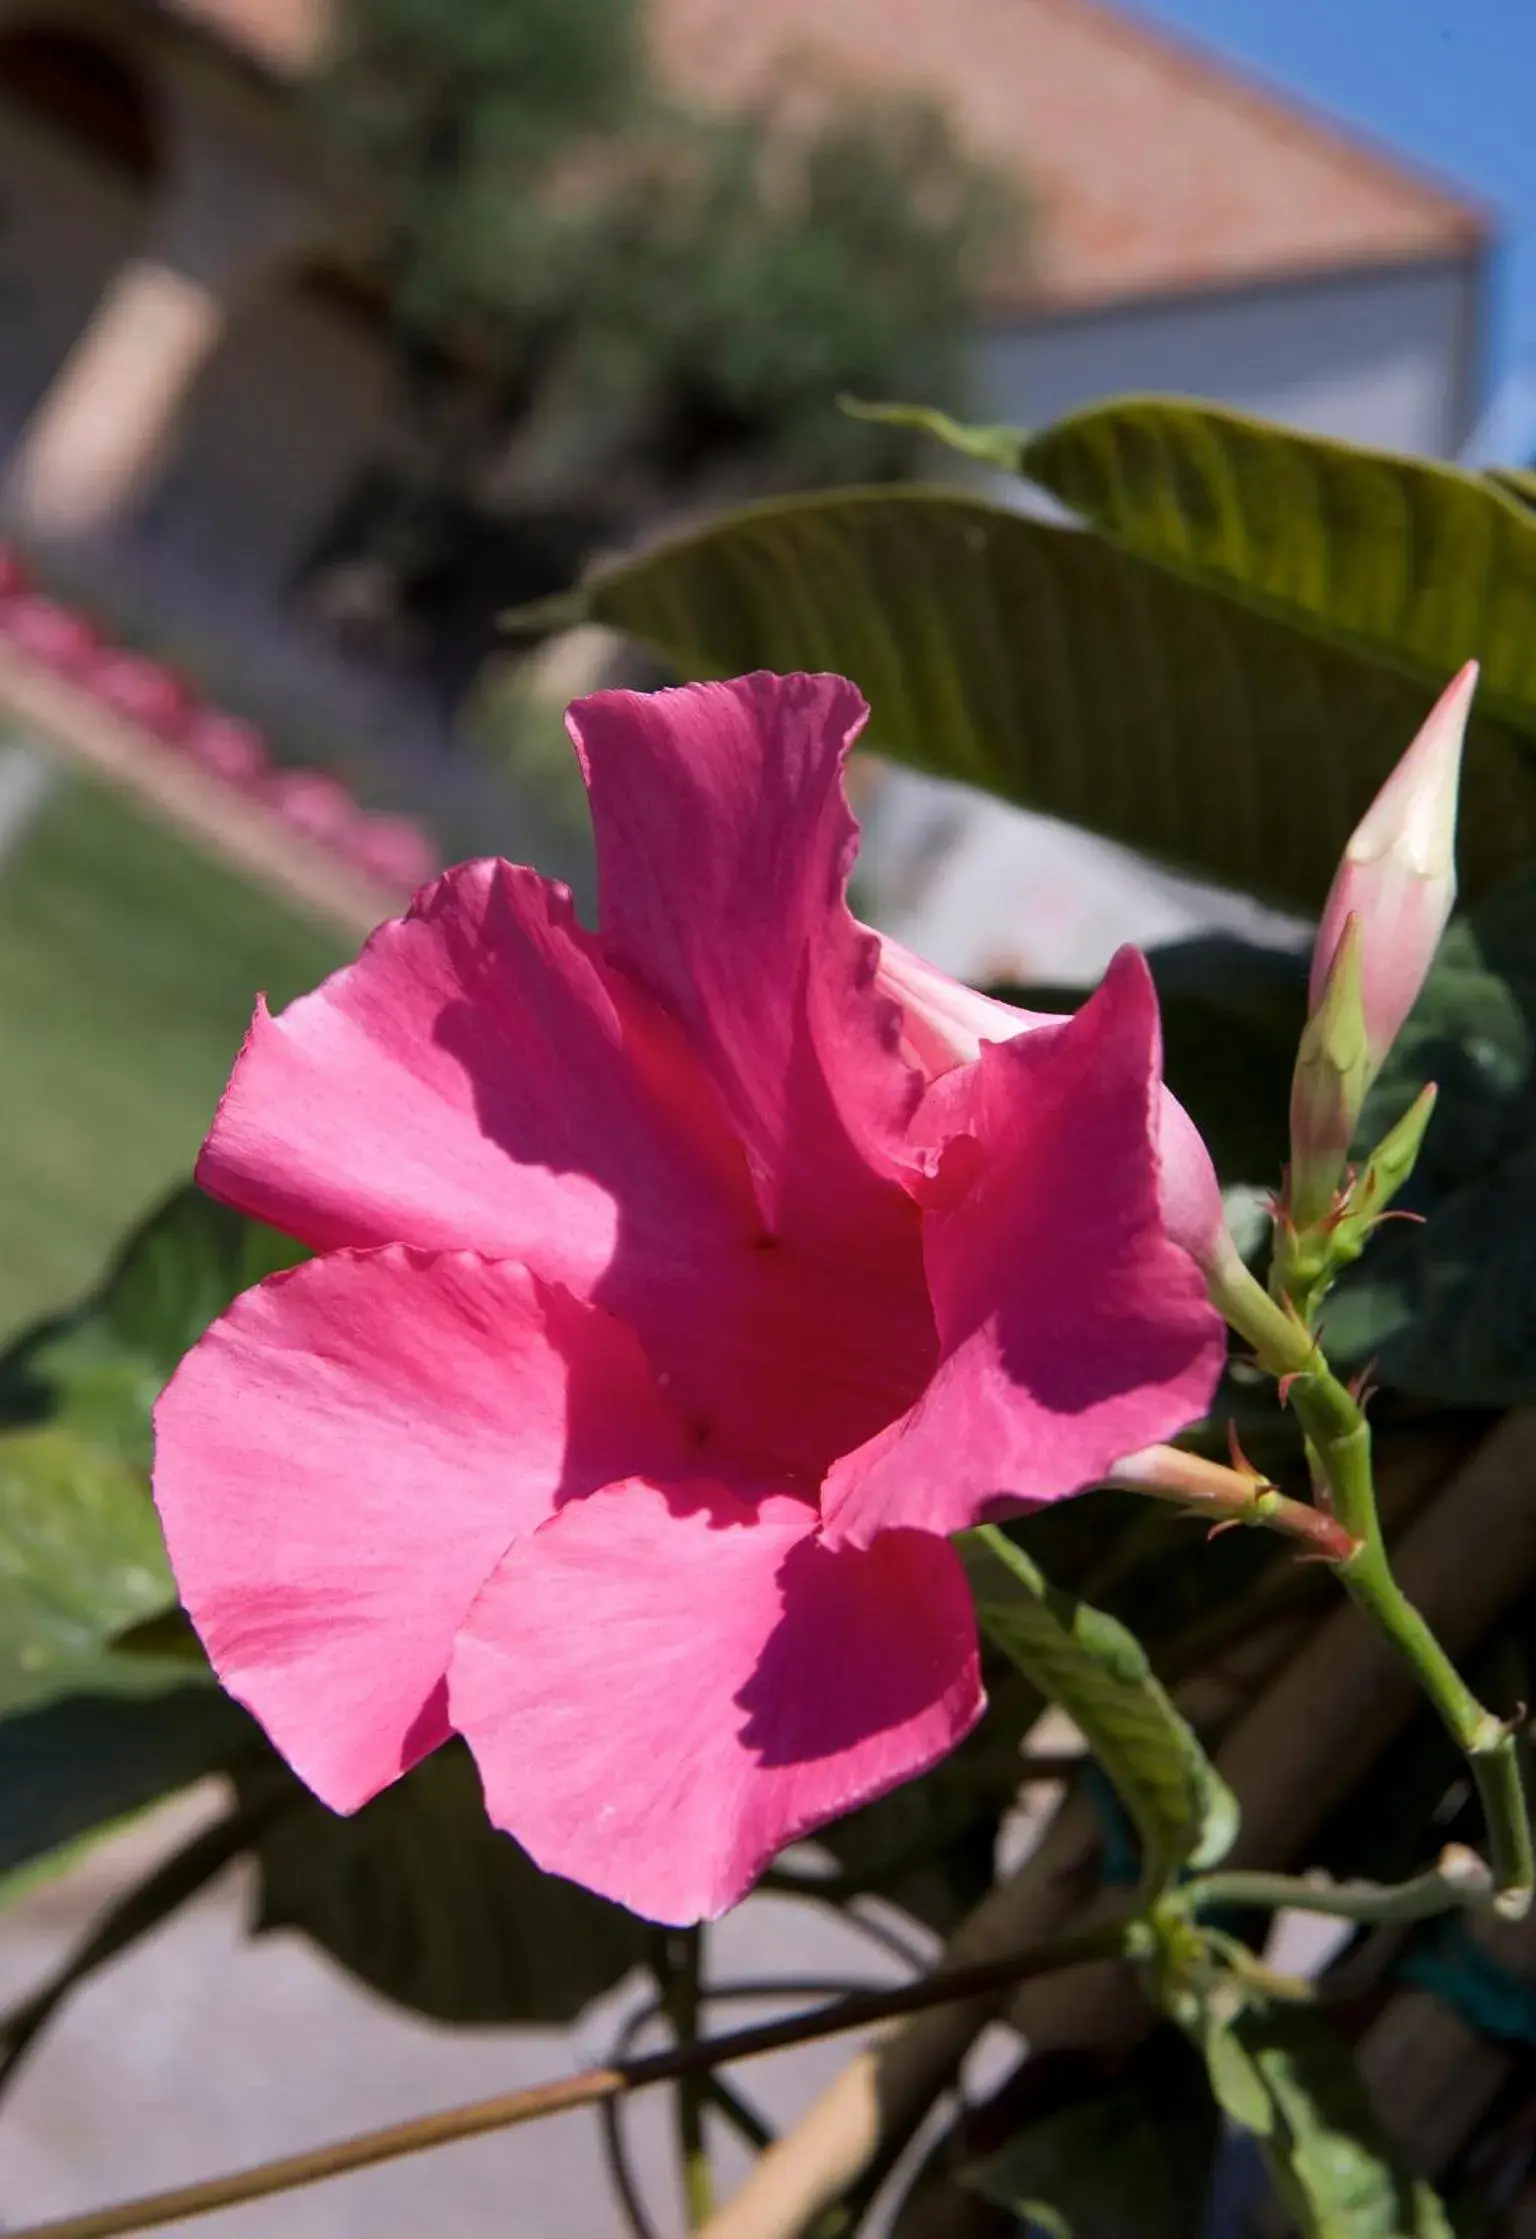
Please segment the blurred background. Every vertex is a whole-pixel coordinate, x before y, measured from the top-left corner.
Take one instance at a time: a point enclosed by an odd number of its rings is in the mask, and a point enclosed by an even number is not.
[[[0,1317],[8,1331],[76,1294],[124,1226],[188,1169],[258,988],[279,1004],[327,971],[438,862],[498,850],[592,890],[582,807],[559,725],[565,700],[600,683],[659,681],[636,654],[597,629],[507,638],[505,610],[559,595],[591,564],[747,496],[933,471],[918,439],[839,414],[837,395],[906,398],[1028,427],[1128,390],[1193,393],[1326,433],[1432,457],[1528,464],[1536,443],[1536,169],[1528,116],[1536,21],[1513,0],[1177,0],[1142,8],[1060,0],[0,0]],[[606,2009],[580,2040],[452,2037],[394,2017],[283,1938],[236,1950],[235,1897],[212,1898],[79,2002],[5,2106],[0,2218],[16,2221],[551,2070],[605,2043]],[[1297,926],[1074,830],[871,761],[860,772],[862,908],[954,971],[986,980],[1078,982],[1125,936],[1156,942],[1212,926],[1294,946]],[[428,2207],[461,2230],[606,2231],[610,2214],[587,2132],[570,2124],[225,2219],[217,2229],[327,2234],[414,2228]],[[6,1914],[0,1968],[19,1989],[160,1834],[138,1830],[76,1881]],[[826,1921],[804,1964],[837,1971],[844,1929]]]

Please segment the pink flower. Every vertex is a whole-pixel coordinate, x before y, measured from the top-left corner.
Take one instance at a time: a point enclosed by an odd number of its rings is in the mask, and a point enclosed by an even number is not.
[[[157,1494],[182,1593],[220,1675],[327,1803],[350,1811],[457,1729],[478,1758],[491,1814],[541,1863],[668,1922],[719,1914],[786,1842],[922,1771],[955,1746],[982,1710],[973,1615],[949,1531],[1070,1493],[1205,1410],[1224,1350],[1198,1271],[1159,1217],[1159,1025],[1145,964],[1127,951],[1083,1012],[936,1070],[922,1055],[925,1019],[878,984],[879,941],[850,916],[844,892],[856,841],[840,767],[867,711],[841,678],[760,676],[651,696],[604,692],[571,710],[598,833],[602,932],[583,931],[563,890],[504,862],[461,865],[375,934],[357,962],[275,1019],[259,1008],[198,1168],[212,1193],[304,1239],[322,1255],[240,1298],[181,1365],[158,1410]]]

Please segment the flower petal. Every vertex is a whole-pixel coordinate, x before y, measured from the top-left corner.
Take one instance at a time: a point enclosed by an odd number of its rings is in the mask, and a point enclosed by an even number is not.
[[[567,895],[525,870],[493,862],[464,865],[421,893],[407,918],[379,929],[356,962],[274,1019],[259,1010],[197,1170],[211,1193],[321,1248],[397,1241],[433,1249],[465,1247],[515,1259],[630,1321],[689,1413],[733,1444],[818,1480],[828,1461],[904,1409],[926,1380],[935,1353],[917,1213],[904,1193],[857,1168],[840,1201],[855,1235],[833,1218],[796,1223],[792,1238],[766,1236],[741,1149],[678,1023],[621,971],[612,970],[573,917]]]
[[[446,1737],[443,1682],[454,1632],[508,1544],[552,1515],[557,1503],[638,1468],[674,1467],[684,1438],[657,1393],[635,1338],[617,1321],[509,1264],[462,1254],[428,1256],[396,1247],[311,1261],[244,1294],[186,1357],[157,1407],[156,1495],[181,1595],[226,1688],[254,1712],[298,1771],[333,1809],[352,1810]]]
[[[476,1753],[491,1814],[542,1864],[660,1921],[684,1923],[726,1911],[787,1842],[933,1765],[963,1737],[983,1709],[973,1614],[960,1563],[944,1542],[916,1533],[884,1534],[871,1550],[832,1552],[818,1542],[814,1509],[800,1499],[697,1481],[616,1485],[572,1506],[508,1555],[478,1600],[456,1648],[450,1675],[451,1716]]]
[[[859,692],[841,677],[759,675],[646,695],[607,691],[574,703],[567,720],[588,778],[597,843],[604,952],[646,985],[684,1025],[746,1147],[765,1223],[775,1235],[861,1229],[880,1192],[872,1168],[889,1176],[895,1146],[920,1094],[921,1080],[900,1053],[898,1008],[875,988],[879,938],[853,920],[845,896],[859,831],[842,792],[842,764],[869,711]]]
[[[197,1178],[210,1193],[320,1248],[394,1242],[511,1257],[585,1292],[612,1260],[621,1217],[642,1224],[669,1258],[687,1234],[713,1249],[729,1223],[745,1235],[756,1225],[743,1166],[675,1027],[603,960],[596,943],[577,923],[566,891],[505,862],[466,863],[420,892],[405,919],[380,926],[358,959],[274,1019],[260,1006],[200,1159]]]
[[[829,1539],[865,1545],[878,1530],[898,1524],[945,1532],[1072,1492],[1100,1477],[1121,1454],[1165,1439],[1205,1412],[1225,1356],[1224,1332],[1190,1256],[1167,1235],[1159,1207],[1160,1078],[1157,1003],[1144,960],[1128,949],[1116,958],[1101,989],[1072,1020],[984,1048],[975,1065],[947,1074],[930,1092],[923,1118],[939,1154],[926,1226],[926,1259],[942,1354],[934,1379],[907,1415],[832,1468],[823,1501]]]

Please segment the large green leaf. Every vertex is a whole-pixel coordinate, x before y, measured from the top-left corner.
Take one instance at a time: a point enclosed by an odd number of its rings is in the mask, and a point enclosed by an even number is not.
[[[597,572],[566,613],[596,619],[644,640],[688,676],[829,667],[853,677],[872,702],[871,743],[897,757],[1063,817],[1189,870],[1303,910],[1319,906],[1346,838],[1429,709],[1436,678],[1242,601],[1090,533],[1051,525],[959,491],[910,487],[851,491],[757,504]],[[1536,774],[1531,763],[1536,697],[1523,716],[1479,715],[1469,742],[1461,843],[1464,885],[1479,893],[1536,855]]]
[[[31,1867],[212,1772],[265,1754],[265,1745],[249,1717],[214,1687],[193,1684],[138,1699],[79,1693],[0,1720],[0,1876]]]
[[[154,1656],[110,1658],[103,1654],[116,1635],[174,1605],[176,1597],[148,1490],[140,1471],[61,1424],[0,1435],[0,1716],[80,1685],[120,1685],[134,1690],[165,1685],[166,1667]]]
[[[1207,2039],[1208,2070],[1215,2097],[1232,2120],[1257,2135],[1270,2173],[1303,2239],[1453,2239],[1452,2228],[1431,2186],[1402,2169],[1372,2107],[1350,2055],[1319,2008],[1298,2002],[1254,2001]]]
[[[1232,600],[1311,632],[1437,688],[1473,653],[1483,661],[1482,704],[1530,738],[1536,737],[1536,527],[1528,508],[1479,475],[1437,463],[1365,449],[1193,400],[1135,396],[1091,407],[1027,438],[1020,468],[1116,543]]]
[[[566,2023],[646,1956],[648,1931],[634,1917],[569,1882],[541,1873],[512,1840],[489,1825],[472,1760],[455,1742],[431,1756],[351,1818],[338,1817],[313,1800],[276,1820],[257,1847],[261,1881],[257,1930],[299,1929],[363,1982],[398,2004],[441,2021],[463,2024]]]
[[[1118,2077],[1076,2095],[1020,2128],[1007,2144],[964,2172],[972,2189],[1045,2231],[1063,2230],[1069,2239],[1188,2239],[1202,2230],[1219,2128],[1217,2112],[1197,2058],[1174,2033],[1165,2030],[1147,2042]]]
[[[62,1418],[103,1446],[147,1464],[151,1445],[150,1409],[180,1358],[240,1291],[304,1256],[302,1246],[216,1203],[190,1184],[174,1193],[130,1235],[99,1287],[75,1308],[29,1329],[0,1360],[0,1421],[23,1422]]]
[[[1226,1853],[1238,1829],[1237,1804],[1155,1676],[1138,1641],[1118,1620],[1051,1586],[1035,1563],[999,1530],[986,1528],[963,1535],[960,1543],[983,1631],[1047,1698],[1065,1710],[1082,1732],[1097,1762],[1113,1784],[1141,1838],[1143,1886],[1162,1887],[1185,1865],[1210,1866]]]

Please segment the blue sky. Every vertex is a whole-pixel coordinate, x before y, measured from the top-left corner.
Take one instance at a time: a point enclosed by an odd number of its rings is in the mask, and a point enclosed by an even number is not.
[[[1512,374],[1536,375],[1536,0],[1127,0],[1133,11],[1235,62],[1281,89],[1289,89],[1480,194],[1502,213],[1504,249],[1496,267],[1485,364],[1485,396]]]

